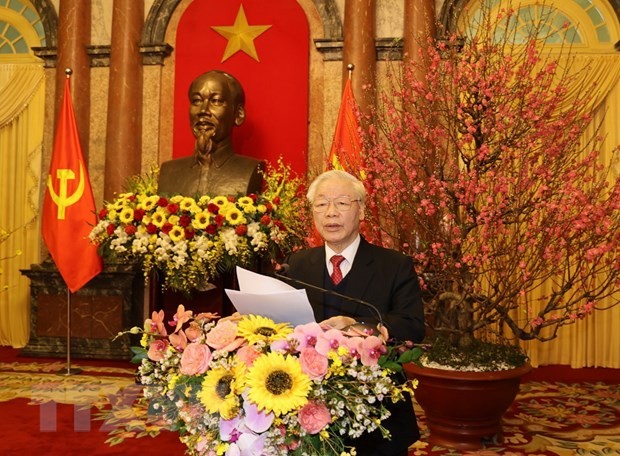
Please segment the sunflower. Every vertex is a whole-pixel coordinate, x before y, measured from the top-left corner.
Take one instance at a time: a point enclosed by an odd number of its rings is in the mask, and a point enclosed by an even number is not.
[[[280,353],[271,352],[256,359],[246,375],[246,385],[248,389],[248,399],[254,403],[261,410],[272,412],[277,416],[288,413],[305,405],[308,401],[308,397],[312,384],[311,379],[302,372],[301,365],[297,358],[289,355],[285,356]]]
[[[237,207],[233,206],[231,206],[231,207],[226,213],[226,219],[232,226],[246,223],[246,219],[244,218],[243,214]]]
[[[126,207],[121,210],[119,217],[119,220],[123,223],[128,224],[132,222],[134,217],[134,213],[133,209],[129,207]]]
[[[204,211],[196,214],[192,220],[192,227],[197,230],[204,229],[209,225],[210,217],[210,213]]]
[[[172,228],[168,234],[170,238],[173,242],[179,242],[185,239],[185,232],[183,228],[177,225]]]
[[[238,199],[237,202],[238,205],[244,207],[248,205],[252,205],[254,204],[254,200],[251,197],[247,196],[243,196]]]
[[[159,195],[153,195],[146,197],[138,203],[138,208],[144,209],[145,211],[149,211],[155,208],[159,199]]]
[[[167,220],[162,210],[159,209],[158,208],[152,216],[151,223],[155,226],[159,228],[161,228]]]
[[[198,212],[200,210],[197,205],[194,199],[189,197],[185,197],[179,204],[180,209],[184,211],[188,211],[194,213]]]
[[[231,370],[221,367],[209,370],[202,384],[201,390],[198,394],[198,398],[204,406],[208,413],[219,413],[223,419],[231,419],[237,415],[240,405],[240,400],[239,395],[243,392],[244,384],[245,369],[243,365],[234,365]]]
[[[223,196],[217,196],[210,201],[210,202],[215,204],[221,207],[228,205],[229,201],[227,197]]]
[[[276,324],[273,320],[261,316],[253,315],[247,315],[239,322],[238,331],[239,336],[245,338],[250,345],[255,344],[260,341],[264,341],[267,345],[274,341],[283,339],[292,332],[291,326],[285,323],[280,323]]]

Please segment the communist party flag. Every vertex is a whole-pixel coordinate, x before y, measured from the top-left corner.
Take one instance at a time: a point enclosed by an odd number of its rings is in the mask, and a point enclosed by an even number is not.
[[[94,199],[80,144],[70,90],[70,80],[66,78],[63,100],[59,116],[43,205],[42,220],[42,235],[46,245],[60,273],[71,292],[75,292],[102,271],[102,261],[97,252],[97,247],[89,241],[88,235],[96,222]]]
[[[333,141],[329,157],[329,166],[335,169],[342,169],[354,175],[358,174],[361,167],[361,139],[359,133],[359,125],[355,110],[356,110],[356,104],[351,85],[351,80],[349,77],[346,82],[340,107]]]

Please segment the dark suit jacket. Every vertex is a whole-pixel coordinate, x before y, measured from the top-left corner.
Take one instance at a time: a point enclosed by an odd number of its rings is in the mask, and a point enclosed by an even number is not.
[[[339,290],[342,294],[371,303],[378,309],[391,335],[401,340],[411,340],[420,343],[424,336],[424,318],[419,283],[413,268],[413,260],[396,251],[372,245],[362,238],[351,269],[347,275],[345,290]],[[361,438],[348,442],[356,447],[358,456],[403,456],[407,454],[407,447],[420,438],[412,403],[408,400],[393,404],[388,400],[385,404],[393,415],[382,424],[393,434],[390,441],[385,440],[378,431],[363,435]],[[325,264],[325,247],[318,247],[295,253],[288,258],[289,267],[288,276],[322,288],[327,270]],[[341,299],[342,314],[367,322],[373,317],[373,311],[361,304]],[[314,310],[316,321],[322,321],[324,313],[324,293],[308,288],[307,293]]]
[[[412,259],[394,250],[383,248],[369,243],[362,238],[351,269],[347,275],[346,288],[340,292],[345,295],[371,303],[379,310],[391,336],[401,340],[409,340],[420,343],[424,337],[424,319],[421,295],[418,279],[414,271]],[[289,267],[288,276],[323,288],[326,271],[325,262],[325,250],[323,246],[297,252],[288,258]],[[342,300],[340,304],[341,314],[353,317],[360,321],[376,321],[372,310],[352,301]],[[314,310],[316,321],[324,320],[324,293],[308,288],[307,293]]]

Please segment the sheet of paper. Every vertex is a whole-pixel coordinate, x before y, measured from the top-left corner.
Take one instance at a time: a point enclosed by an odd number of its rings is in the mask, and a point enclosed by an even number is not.
[[[236,271],[238,281],[240,290],[244,292],[255,293],[266,293],[280,291],[286,291],[295,290],[295,288],[284,282],[273,277],[268,276],[256,273],[237,266]]]
[[[295,326],[301,324],[315,322],[314,314],[305,290],[299,290],[275,278],[255,273],[237,266],[236,270],[240,291],[227,289],[225,291],[238,312],[242,314],[251,314],[264,316],[272,319],[277,323],[290,323]]]
[[[249,314],[260,315],[271,319],[277,323],[291,323],[293,326],[315,322],[314,315],[305,290],[297,290],[269,293],[249,293],[235,290],[225,289],[226,293],[239,313],[244,314]]]

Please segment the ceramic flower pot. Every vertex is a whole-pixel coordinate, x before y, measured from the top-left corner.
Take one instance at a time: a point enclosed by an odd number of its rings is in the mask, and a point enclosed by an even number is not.
[[[415,393],[415,399],[424,411],[430,433],[429,442],[434,445],[461,450],[472,450],[481,448],[486,440],[500,444],[503,440],[501,419],[517,395],[521,377],[531,370],[531,366],[527,364],[516,369],[492,372],[469,372],[453,371],[422,367],[409,363],[404,369],[410,379],[417,379],[419,383]]]

